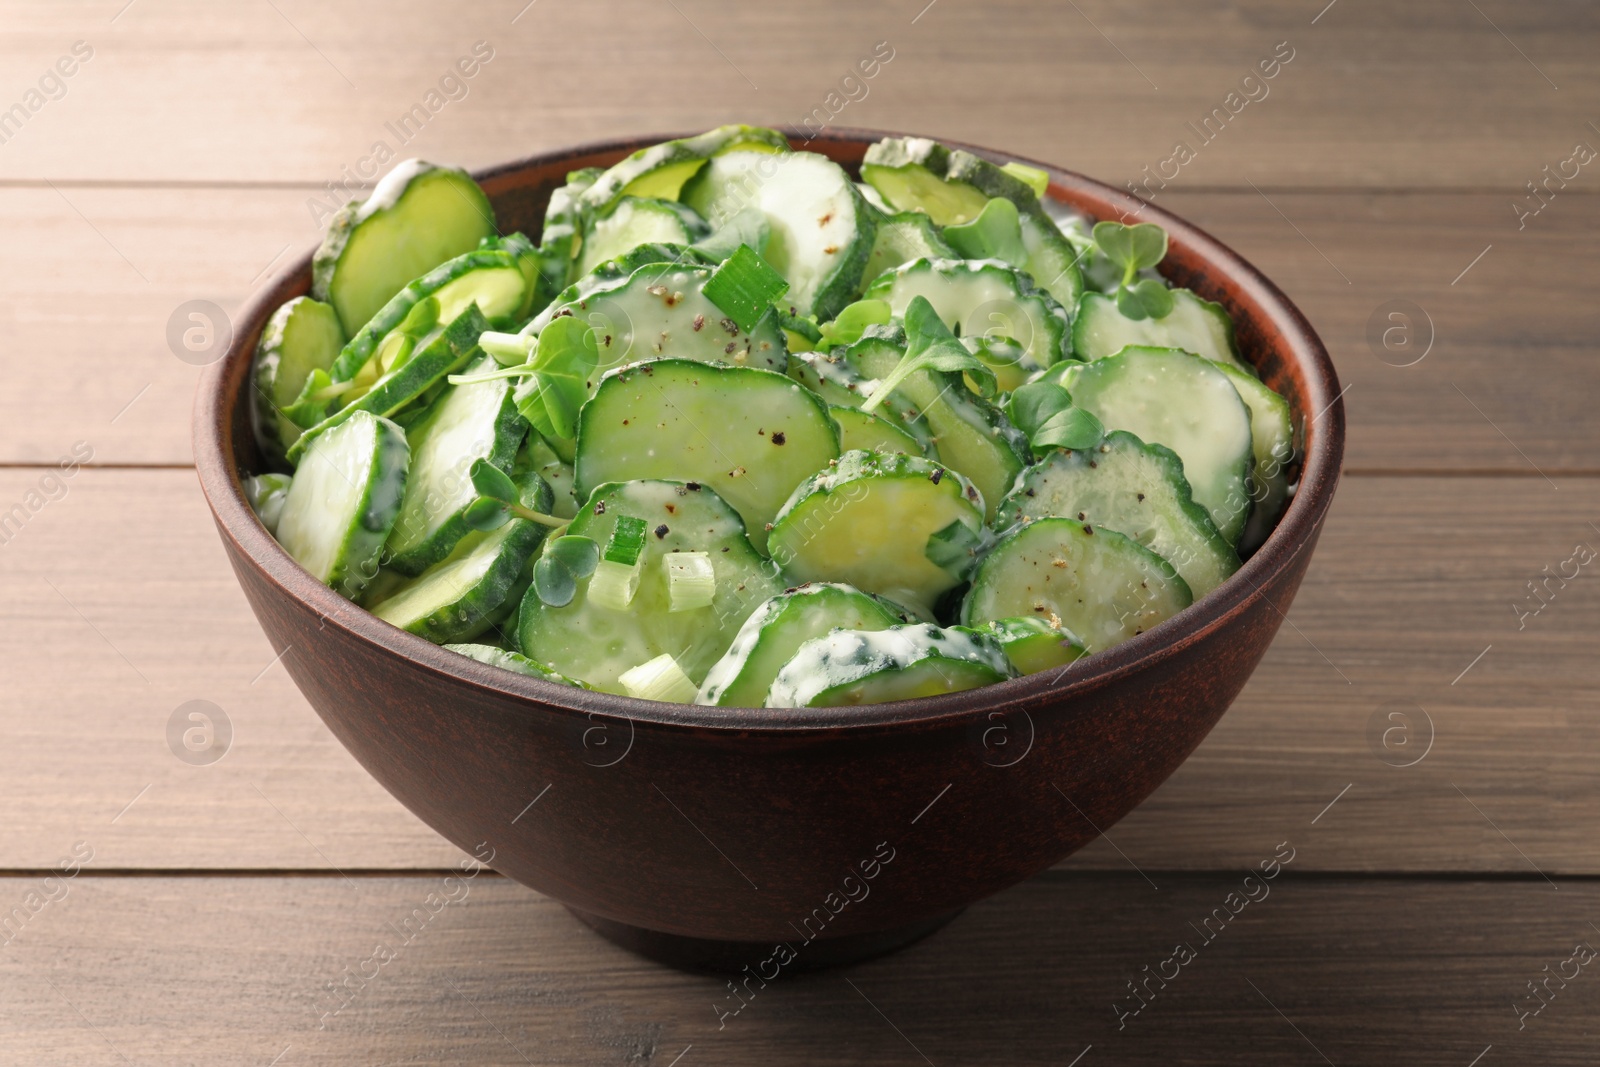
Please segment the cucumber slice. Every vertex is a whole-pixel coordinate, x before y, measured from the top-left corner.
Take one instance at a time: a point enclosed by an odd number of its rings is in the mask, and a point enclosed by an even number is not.
[[[857,182],[856,187],[868,204],[885,216],[896,214],[895,209],[888,204],[876,188],[864,182]]]
[[[875,188],[889,205],[898,211],[923,211],[940,227],[967,223],[978,216],[988,201],[989,195],[966,183],[948,183],[944,180],[952,153],[945,146],[925,138],[886,138],[868,148],[861,166],[862,178]]]
[[[369,607],[371,613],[391,624],[438,643],[468,641],[494,626],[504,616],[503,610],[522,596],[529,563],[550,529],[544,524],[515,517],[489,533],[474,533],[461,541],[452,555]],[[527,474],[519,492],[524,506],[542,512],[550,506],[551,489],[535,476]]]
[[[582,195],[586,203],[603,212],[624,195],[679,200],[684,186],[712,157],[737,152],[780,154],[789,152],[788,140],[776,130],[744,125],[726,125],[693,137],[670,141],[638,150],[600,175]]]
[[[862,275],[863,290],[884,273],[920,258],[937,259],[959,258],[927,214],[920,212],[890,213],[878,222],[872,248]]]
[[[1234,343],[1232,321],[1220,305],[1204,300],[1187,289],[1173,289],[1174,309],[1162,319],[1130,320],[1121,314],[1113,297],[1100,293],[1085,293],[1079,303],[1073,326],[1072,344],[1075,356],[1080,360],[1091,361],[1113,355],[1128,346],[1175,348],[1190,352],[1205,359],[1230,364],[1249,373],[1254,373],[1242,360]]]
[[[970,392],[955,373],[920,371],[908,376],[877,411],[891,411],[903,425],[922,417],[933,433],[933,444],[939,460],[968,479],[980,492],[987,518],[992,520],[998,505],[1024,467],[1031,463],[1031,450],[1025,436],[1013,426],[998,409]],[[904,341],[898,331],[872,327],[862,339],[845,351],[845,359],[863,378],[882,379],[889,374],[902,356]]]
[[[447,325],[437,326],[416,344],[412,354],[382,375],[358,398],[306,431],[288,451],[288,460],[297,463],[312,440],[358,412],[367,411],[383,416],[393,415],[462,367],[481,351],[477,345],[478,338],[489,326],[476,304],[469,304],[463,312]]]
[[[1253,461],[1250,413],[1228,376],[1212,362],[1172,348],[1130,347],[1093,363],[1069,365],[1059,377],[1076,404],[1094,414],[1108,430],[1127,430],[1146,442],[1163,444],[1179,456],[1195,501],[1207,509],[1220,533],[1232,544],[1236,545],[1250,510],[1248,483]]]
[[[1088,652],[1099,651],[1141,633],[1191,604],[1192,593],[1170,564],[1125,535],[1073,519],[1049,518],[1034,521],[1007,535],[980,563],[962,606],[962,622],[968,626],[1020,616],[1037,616],[1078,634]]]
[[[1023,675],[1035,673],[1072,663],[1087,653],[1081,640],[1058,624],[1036,616],[1026,616],[989,621],[976,629],[997,641],[1014,668]]]
[[[378,377],[386,357],[391,357],[402,337],[399,331],[418,304],[432,296],[438,301],[438,322],[451,322],[470,305],[476,305],[491,325],[502,325],[513,320],[525,309],[532,294],[523,265],[514,253],[501,249],[477,249],[440,265],[398,291],[345,345],[329,372],[333,382],[358,381],[367,386]]]
[[[513,470],[514,479],[521,471],[534,470],[552,488],[554,499],[549,513],[559,518],[573,518],[580,503],[575,497],[572,465],[563,461],[544,439],[537,434],[530,432],[516,460]]]
[[[654,264],[670,264],[689,267],[715,267],[717,262],[690,247],[671,244],[649,243],[637,247],[619,256],[601,263],[562,290],[521,332],[537,336],[558,311],[578,307],[595,293],[616,288],[624,283],[641,267]]]
[[[423,416],[406,430],[411,459],[400,515],[386,545],[387,565],[406,575],[414,577],[452,553],[458,543],[472,531],[462,513],[480,496],[470,480],[469,469],[479,457],[503,471],[509,471],[527,427],[514,404],[512,383],[507,378],[446,387]],[[495,370],[495,361],[486,355],[468,368],[468,375]]]
[[[1240,561],[1232,546],[1221,536],[1206,509],[1194,502],[1181,459],[1166,446],[1145,443],[1132,433],[1119,430],[1109,433],[1097,447],[1080,451],[1055,450],[1021,475],[1015,488],[1000,506],[997,524],[1002,529],[1032,519],[1052,517],[1075,519],[1125,534],[1171,563],[1197,598],[1205,595],[1238,569]]]
[[[871,379],[862,378],[839,353],[807,352],[789,354],[788,375],[821,397],[832,409],[838,407],[858,409],[871,394]],[[922,414],[905,405],[896,407],[887,402],[871,416],[912,438],[918,447],[910,453],[938,459],[933,443],[933,432]],[[842,451],[848,449],[841,443]]]
[[[337,314],[331,306],[308,297],[296,297],[278,308],[264,327],[254,356],[253,381],[255,389],[251,411],[253,433],[264,458],[271,464],[285,463],[285,450],[299,438],[303,429],[281,412],[295,402],[312,371],[330,369],[346,341]]]
[[[874,242],[876,212],[867,205],[844,170],[824,156],[801,152],[778,156],[739,150],[713,159],[684,198],[715,230],[747,207],[757,207],[767,218],[771,236],[762,257],[791,284],[784,301],[799,315],[814,314],[820,322],[830,319],[855,298]]]
[[[950,150],[934,142],[918,138],[888,139],[869,147],[862,166],[862,174],[900,211],[925,211],[941,226],[966,224],[979,216],[991,198],[1009,199],[1017,209],[1025,256],[1017,265],[1066,309],[1072,309],[1083,290],[1078,251],[1062,234],[1046,212],[1036,188],[1012,172],[964,150]]]
[[[782,593],[761,604],[742,625],[730,648],[707,673],[694,703],[717,706],[762,707],[776,675],[806,641],[837,629],[864,631],[881,630],[910,621],[905,612],[889,602],[843,584],[809,583]]]
[[[1251,413],[1251,430],[1254,461],[1249,488],[1253,506],[1239,542],[1241,552],[1252,551],[1264,542],[1289,499],[1289,468],[1295,453],[1290,408],[1286,400],[1256,377],[1220,361],[1217,366],[1227,375]]]
[[[863,450],[919,456],[925,456],[924,448],[918,440],[886,419],[863,412],[853,407],[830,405],[828,411],[840,432],[840,446],[842,451]]]
[[[605,545],[620,516],[643,518],[650,531],[645,541],[640,585],[627,611],[616,611],[596,605],[588,597],[589,578],[580,581],[572,602],[557,608],[544,603],[533,588],[525,595],[517,628],[522,653],[602,691],[621,694],[626,691],[620,679],[627,671],[669,653],[696,684],[728,647],[743,621],[763,601],[781,591],[783,584],[770,574],[774,567],[751,547],[738,514],[713,491],[695,482],[637,481],[599,486],[567,530]],[[716,575],[716,593],[710,607],[672,613],[665,556],[682,551],[707,551]]]
[[[549,317],[569,312],[594,327],[601,373],[638,361],[670,358],[783,371],[787,360],[782,331],[773,316],[765,316],[751,331],[744,331],[704,295],[704,286],[714,271],[707,267],[654,263],[639,267],[624,282],[591,292],[575,301],[553,306]]]
[[[774,521],[768,546],[772,557],[794,581],[840,581],[909,606],[929,618],[940,595],[963,581],[967,566],[936,563],[928,551],[931,538],[948,532],[975,545],[983,534],[982,498],[972,484],[952,470],[920,457],[851,450],[836,465],[814,475],[798,488]]]
[[[592,167],[569,172],[564,185],[554,190],[547,205],[540,236],[540,249],[545,261],[547,283],[558,292],[573,281],[576,275],[576,261],[581,252],[588,207],[583,195],[603,172],[601,168]]]
[[[877,631],[839,630],[804,643],[773,681],[766,700],[769,707],[829,707],[881,703],[970,690],[1011,678],[1016,674],[997,643],[977,631],[941,628],[926,624],[911,624]]]
[[[308,448],[285,499],[275,532],[281,546],[313,576],[352,600],[378,571],[378,559],[398,513],[404,493],[409,452],[403,430],[388,420],[364,411],[354,413],[316,438]]]
[[[1049,367],[1064,357],[1069,321],[1066,311],[1047,293],[1034,287],[1027,277],[998,260],[917,259],[881,276],[865,290],[864,298],[885,300],[895,316],[902,316],[913,298],[923,295],[947,325],[960,336],[1006,337],[1019,344],[1038,367]]]
[[[312,296],[334,306],[347,336],[353,336],[405,285],[442,263],[476,248],[481,240],[497,233],[493,209],[482,190],[467,172],[414,159],[400,163],[383,178],[365,201],[349,203],[333,217],[323,242],[313,258]]]
[[[244,494],[250,506],[269,533],[276,534],[277,526],[293,479],[287,474],[269,473],[245,478],[242,483]]]
[[[757,549],[766,546],[767,527],[800,483],[839,455],[837,430],[821,400],[786,376],[765,370],[712,366],[681,359],[666,359],[608,373],[579,415],[575,465],[576,492],[582,499],[602,483],[638,479],[673,478],[706,483],[739,512]]]
[[[516,673],[563,685],[579,688],[588,688],[584,683],[557,673],[518,653],[489,645],[466,643],[444,644],[444,648],[480,662]]]
[[[707,234],[708,229],[704,221],[688,207],[670,200],[625,196],[620,198],[608,214],[590,221],[584,237],[577,269],[579,275],[584,275],[600,264],[626,254],[641,245],[652,244],[689,245]]]

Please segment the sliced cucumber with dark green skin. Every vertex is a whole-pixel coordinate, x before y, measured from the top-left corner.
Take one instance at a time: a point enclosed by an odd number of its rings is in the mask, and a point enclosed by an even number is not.
[[[1164,444],[1179,456],[1195,501],[1205,507],[1225,539],[1236,545],[1250,510],[1248,483],[1253,463],[1250,413],[1228,376],[1209,360],[1172,348],[1127,347],[1116,355],[1085,364],[1069,365],[1058,377],[1076,405],[1093,413],[1108,430],[1128,430],[1145,442]]]
[[[998,260],[967,261],[917,259],[879,277],[865,290],[864,298],[888,301],[894,316],[902,316],[913,298],[924,296],[948,327],[962,336],[979,335],[1006,337],[1018,343],[1038,367],[1048,367],[1063,359],[1070,321],[1065,310],[1047,293],[1034,287],[1029,278]]]
[[[832,409],[836,407],[859,409],[870,396],[870,379],[862,378],[840,353],[807,352],[791,354],[788,369],[789,376],[820,396]],[[933,433],[924,417],[909,406],[884,404],[871,416],[889,424],[915,441],[917,446],[911,453],[938,459],[933,443]]]
[[[1168,562],[1125,535],[1073,519],[1051,518],[1036,520],[1008,534],[980,562],[962,606],[962,622],[968,626],[1020,616],[1038,617],[1079,635],[1088,652],[1101,651],[1153,627],[1191,604],[1193,597],[1188,587]]]
[[[1060,517],[1083,521],[1127,535],[1171,563],[1196,597],[1204,596],[1239,568],[1239,558],[1230,543],[1220,534],[1206,509],[1194,501],[1181,459],[1166,446],[1145,443],[1133,434],[1116,429],[1094,448],[1077,451],[1057,449],[1022,474],[1013,490],[1002,503],[995,523],[1001,530],[1030,519]]]
[[[283,503],[275,534],[280,544],[307,572],[352,600],[377,573],[380,553],[397,517],[405,487],[409,453],[403,430],[388,420],[364,411],[356,412],[311,442]]]
[[[292,480],[291,476],[277,472],[243,478],[242,487],[247,501],[265,528],[275,535]]]
[[[555,291],[560,291],[573,281],[576,275],[576,261],[581,252],[588,207],[583,195],[603,172],[602,168],[592,167],[569,172],[564,185],[552,191],[546,210],[540,236],[540,250],[544,258],[547,281]]]
[[[1083,291],[1084,285],[1079,265],[1080,253],[1065,237],[1043,208],[1043,194],[1002,167],[964,150],[950,152],[945,182],[970,185],[989,197],[1009,200],[1017,208],[1026,259],[1017,265],[1027,271],[1035,283],[1048,292],[1070,313]]]
[[[877,212],[864,201],[847,174],[833,161],[814,153],[796,152],[783,155],[738,151],[714,158],[685,197],[715,230],[745,208],[756,207],[767,217],[771,236],[762,257],[790,283],[784,302],[798,315],[814,314],[820,322],[830,319],[855,298],[874,242]]]
[[[1290,468],[1295,451],[1290,409],[1286,400],[1256,377],[1228,364],[1218,362],[1218,366],[1229,378],[1250,411],[1254,461],[1249,488],[1253,504],[1249,518],[1239,540],[1240,551],[1252,551],[1265,541],[1288,501]]]
[[[519,674],[577,688],[589,688],[583,683],[560,674],[516,652],[503,649],[490,645],[463,643],[442,645],[446,649],[480,662]]]
[[[353,336],[405,285],[441,264],[476,248],[482,239],[497,233],[493,208],[477,183],[463,170],[438,166],[415,159],[397,164],[364,201],[349,203],[332,218],[324,241],[313,258],[312,296],[335,307],[347,336]]]
[[[782,374],[757,369],[713,366],[674,358],[641,364],[608,374],[579,415],[575,464],[576,493],[581,500],[602,483],[664,478],[691,480],[708,485],[742,515],[752,543],[764,549],[767,527],[799,484],[839,455],[837,429],[819,398]]]
[[[604,547],[621,516],[643,519],[647,527],[638,588],[628,609],[620,611],[594,603],[587,595],[591,579],[580,580],[574,599],[558,608],[541,601],[536,586],[524,596],[518,624],[519,645],[525,655],[605,692],[624,693],[622,674],[663,654],[670,654],[695,685],[724,653],[743,622],[759,604],[782,590],[784,584],[772,576],[773,566],[751,546],[738,514],[710,489],[696,482],[637,481],[599,486],[570,525],[567,534],[588,537]],[[679,552],[707,552],[714,570],[716,590],[710,607],[671,613],[666,556]]]
[[[522,595],[528,564],[550,530],[545,524],[514,517],[498,528],[486,533],[475,532],[462,540],[448,558],[403,584],[368,608],[374,615],[395,626],[441,644],[471,640],[504,618],[505,609]],[[551,503],[551,489],[534,475],[526,473],[519,490],[523,506],[544,513]]]
[[[811,583],[783,592],[760,605],[743,624],[728,650],[707,673],[694,703],[717,706],[763,707],[770,687],[779,672],[805,642],[835,629],[863,631],[881,630],[910,621],[906,611],[887,601],[844,584]]]
[[[513,474],[526,470],[533,470],[551,486],[554,496],[550,511],[556,518],[573,518],[580,503],[575,497],[572,465],[563,461],[544,439],[536,433],[530,432],[515,462]]]
[[[403,287],[348,341],[329,371],[334,382],[375,380],[381,372],[380,365],[402,339],[398,332],[419,303],[432,296],[438,300],[438,321],[451,322],[470,305],[476,305],[490,325],[510,323],[526,308],[532,295],[524,266],[513,252],[498,248],[473,250],[436,267]]]
[[[967,390],[959,374],[926,370],[908,376],[878,410],[890,410],[904,426],[919,418],[926,419],[939,460],[964,476],[978,489],[989,519],[1023,468],[1031,461],[1031,450],[1025,436],[995,407]],[[845,360],[865,379],[883,379],[892,371],[902,355],[905,339],[896,331],[872,326],[862,339],[845,351]]]
[[[1009,199],[1017,208],[1025,253],[1024,261],[1016,264],[1070,313],[1083,289],[1079,252],[1063,235],[1047,213],[1035,188],[1004,168],[964,150],[952,150],[922,138],[890,138],[869,147],[861,172],[898,211],[925,211],[941,226],[961,225],[972,221],[982,212],[990,198]]]
[[[1100,293],[1085,293],[1080,301],[1073,327],[1073,350],[1077,359],[1091,361],[1113,355],[1128,346],[1164,347],[1182,349],[1206,359],[1230,364],[1249,373],[1254,373],[1239,355],[1234,341],[1232,321],[1222,306],[1203,299],[1186,289],[1172,289],[1173,310],[1161,319],[1130,320],[1121,314],[1113,297]]]
[[[930,217],[922,212],[898,212],[878,220],[873,246],[862,275],[862,289],[886,272],[920,258],[947,259],[957,258],[956,253],[942,236]]]
[[[477,345],[478,338],[489,326],[475,304],[469,303],[464,311],[447,325],[438,326],[417,343],[411,356],[380,377],[360,397],[305,432],[288,451],[289,461],[297,463],[312,440],[357,413],[363,411],[385,416],[393,415],[464,366],[481,351]]]
[[[470,467],[480,458],[503,471],[509,471],[528,427],[518,412],[512,396],[512,382],[505,378],[447,386],[423,417],[406,429],[411,458],[402,510],[386,545],[387,565],[406,575],[415,576],[449,555],[472,530],[463,513],[479,496],[470,479]],[[468,375],[495,370],[497,363],[487,355],[467,368]]]
[[[830,405],[829,412],[839,429],[841,451],[858,450],[897,453],[914,456],[925,456],[921,443],[887,419],[863,412],[853,407]]]
[[[726,125],[696,136],[662,143],[638,150],[600,175],[583,195],[585,202],[602,211],[609,208],[620,196],[627,195],[675,200],[684,199],[685,184],[699,172],[712,157],[737,152],[755,152],[765,154],[789,153],[788,140],[776,130],[744,125]]]
[[[877,631],[839,630],[806,642],[779,672],[768,693],[768,707],[833,707],[889,702],[970,690],[1015,676],[1015,672],[996,642],[974,630],[944,629],[929,624],[911,624]]]
[[[963,581],[971,555],[955,560],[930,558],[928,547],[937,534],[948,543],[978,545],[983,533],[982,497],[968,481],[943,465],[919,457],[852,450],[799,486],[773,523],[768,546],[771,556],[794,581],[843,582],[904,604],[929,618],[940,595]]]
[[[252,426],[258,447],[270,464],[285,463],[285,450],[299,438],[303,429],[281,412],[295,402],[313,370],[329,371],[346,341],[334,307],[308,297],[296,297],[278,308],[263,328],[254,359],[253,380],[255,391],[251,408]]]
[[[578,275],[588,274],[597,265],[625,255],[641,245],[690,245],[708,233],[706,223],[689,207],[671,200],[624,196],[617,201],[608,214],[589,219],[577,268]]]
[[[594,294],[621,286],[640,267],[655,264],[671,264],[688,267],[714,267],[716,263],[692,248],[680,245],[650,243],[637,247],[622,255],[599,264],[562,290],[521,332],[537,336],[558,311],[574,307]]]
[[[567,312],[590,324],[595,332],[601,373],[638,361],[672,358],[782,371],[787,363],[783,332],[772,315],[762,318],[751,331],[745,331],[704,295],[703,289],[713,270],[706,267],[653,263],[639,267],[625,281],[591,293],[575,301],[552,306],[550,318]]]
[[[966,183],[948,183],[943,179],[950,166],[951,151],[937,142],[924,138],[886,138],[868,148],[861,166],[862,178],[877,190],[886,202],[897,211],[923,211],[941,227],[968,223],[978,216],[987,203],[990,195]]]
[[[1021,674],[1026,675],[1070,664],[1087,654],[1082,641],[1060,625],[1038,616],[1025,616],[989,621],[976,629],[998,642],[1013,667]]]

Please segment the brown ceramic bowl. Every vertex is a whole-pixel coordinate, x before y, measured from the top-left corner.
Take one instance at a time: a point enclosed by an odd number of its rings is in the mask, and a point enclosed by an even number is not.
[[[1243,353],[1290,403],[1303,445],[1298,491],[1273,534],[1236,575],[1190,608],[1138,637],[1066,668],[954,695],[851,708],[777,710],[708,708],[657,703],[561,687],[482,665],[389,626],[309,577],[259,524],[241,494],[240,477],[258,468],[247,412],[248,371],[259,331],[275,306],[309,289],[309,255],[290,266],[243,312],[228,352],[203,378],[197,400],[193,437],[198,473],[234,569],[268,637],[312,707],[373,776],[433,829],[505,874],[562,902],[601,933],[642,953],[680,965],[767,972],[843,962],[894,948],[929,932],[969,905],[1048,868],[1095,838],[1153,792],[1199,744],[1239,692],[1271,642],[1305,572],[1340,471],[1345,420],[1334,369],[1313,328],[1281,291],[1230,249],[1181,219],[1071,172],[1032,163],[1049,172],[1051,195],[1101,219],[1136,210],[1171,234],[1165,275],[1229,309]],[[505,230],[537,234],[547,197],[571,169],[611,163],[659,136],[538,155],[479,174]],[[830,131],[804,145],[853,169],[879,131]]]

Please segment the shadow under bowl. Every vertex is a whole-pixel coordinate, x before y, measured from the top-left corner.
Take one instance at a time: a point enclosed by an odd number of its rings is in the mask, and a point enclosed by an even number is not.
[[[430,827],[499,871],[561,902],[613,942],[674,965],[762,973],[840,964],[882,953],[925,935],[969,905],[1044,870],[1091,841],[1155,790],[1201,742],[1244,685],[1274,637],[1306,570],[1338,479],[1345,415],[1332,362],[1304,316],[1269,280],[1217,240],[1175,216],[1080,175],[1025,160],[1050,175],[1049,195],[1098,219],[1131,216],[1161,224],[1171,236],[1165,276],[1227,307],[1241,351],[1291,406],[1299,444],[1298,490],[1273,533],[1236,574],[1194,605],[1142,635],[1062,669],[956,694],[849,709],[729,709],[663,704],[558,686],[477,663],[378,620],[305,573],[260,525],[241,493],[241,477],[260,468],[247,414],[251,359],[261,329],[275,307],[310,288],[310,255],[290,265],[243,312],[226,355],[206,372],[197,395],[193,440],[199,477],[236,575],[269,639],[310,704],[370,774]],[[544,154],[479,173],[504,231],[538,232],[549,195],[573,168],[607,165],[661,138],[651,136]],[[834,130],[803,144],[853,170],[880,131]],[[999,163],[1015,157],[972,148]]]

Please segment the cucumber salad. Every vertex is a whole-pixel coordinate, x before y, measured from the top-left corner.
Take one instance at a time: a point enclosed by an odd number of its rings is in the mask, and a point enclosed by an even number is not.
[[[253,372],[253,425],[265,468],[244,481],[250,505],[288,553],[312,575],[389,623],[485,663],[553,682],[660,701],[746,707],[839,706],[951,693],[1064,666],[1154,627],[1218,586],[1263,542],[1293,492],[1291,410],[1241,356],[1225,309],[1160,277],[1168,237],[1153,224],[1094,223],[1046,197],[1046,174],[916,138],[889,138],[869,148],[857,175],[766,128],[731,126],[641,150],[609,168],[574,171],[550,198],[539,240],[500,231],[489,198],[465,171],[410,160],[336,215],[314,259],[311,292],[278,308],[260,335]]]

